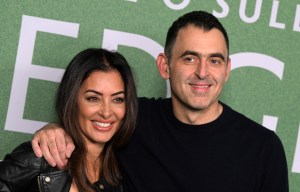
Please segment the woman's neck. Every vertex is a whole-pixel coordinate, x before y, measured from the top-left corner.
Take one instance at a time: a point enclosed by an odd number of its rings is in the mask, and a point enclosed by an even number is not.
[[[86,148],[88,149],[86,159],[86,174],[87,178],[90,183],[93,183],[99,180],[100,176],[101,164],[101,159],[100,159],[103,148],[101,145],[101,147],[98,145],[90,145]]]
[[[101,165],[100,162],[100,156],[97,157],[97,158],[93,156],[91,159],[91,157],[87,157],[86,166],[87,166],[86,170],[86,174],[87,178],[90,183],[93,183],[99,180],[100,176]]]

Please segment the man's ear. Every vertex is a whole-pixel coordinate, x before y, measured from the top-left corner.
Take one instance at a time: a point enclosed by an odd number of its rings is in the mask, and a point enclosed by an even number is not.
[[[156,61],[159,72],[162,78],[167,79],[169,79],[170,75],[169,74],[169,67],[168,60],[165,54],[164,53],[160,53],[158,56]]]

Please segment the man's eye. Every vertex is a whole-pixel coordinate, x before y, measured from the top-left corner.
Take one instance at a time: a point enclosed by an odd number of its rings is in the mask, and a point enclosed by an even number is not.
[[[186,63],[187,62],[191,62],[195,60],[192,58],[185,58]]]
[[[185,57],[184,56],[183,61],[188,64],[192,64],[197,62],[197,59],[194,57]]]
[[[220,64],[221,62],[220,61],[215,59],[211,59],[210,62],[212,64]]]
[[[211,63],[215,64],[220,63],[216,60],[211,60]]]

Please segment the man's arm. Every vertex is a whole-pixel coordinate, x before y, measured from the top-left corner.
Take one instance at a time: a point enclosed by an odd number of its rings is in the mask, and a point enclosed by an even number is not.
[[[59,124],[53,123],[51,123],[46,125],[35,133],[32,140],[32,147],[34,152],[38,157],[42,157],[42,155],[51,166],[56,166],[60,169],[64,168],[67,165],[68,159],[75,148],[74,144],[71,137],[66,133],[65,132],[63,128],[61,128]]]
[[[271,153],[268,153],[267,156],[268,164],[264,167],[266,168],[266,172],[264,174],[263,184],[261,188],[261,192],[270,192],[268,191],[277,192],[287,192],[289,191],[288,170],[287,166],[287,162],[283,145],[280,140],[278,136],[274,133],[274,137],[273,138],[270,142],[271,148]]]

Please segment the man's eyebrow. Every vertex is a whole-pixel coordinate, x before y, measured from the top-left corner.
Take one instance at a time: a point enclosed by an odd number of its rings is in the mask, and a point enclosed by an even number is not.
[[[188,55],[192,55],[200,57],[202,55],[198,53],[199,52],[188,50],[187,50],[181,54],[180,57],[182,57]]]
[[[181,54],[180,57],[182,57],[188,55],[192,55],[196,56],[200,58],[201,56],[201,54],[195,51],[187,50]],[[225,56],[221,53],[212,53],[207,56],[209,57],[217,57],[223,60],[224,62],[225,60]]]
[[[224,62],[225,60],[225,56],[223,54],[219,53],[213,53],[208,55],[210,56],[208,57],[217,57],[223,60]]]

